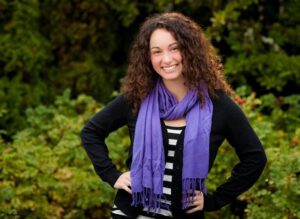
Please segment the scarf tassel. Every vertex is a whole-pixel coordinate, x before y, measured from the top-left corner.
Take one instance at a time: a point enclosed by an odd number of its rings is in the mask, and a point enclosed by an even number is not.
[[[186,209],[187,208],[193,203],[194,197],[196,194],[196,190],[200,190],[200,192],[206,193],[205,183],[205,179],[193,178],[187,178],[182,180],[182,198],[183,202],[182,209]]]
[[[133,192],[132,195],[132,201],[131,206],[138,207],[136,206],[141,205],[146,208],[147,208],[148,213],[151,212],[155,214],[159,212],[161,207],[162,207],[169,210],[169,206],[167,204],[163,203],[162,204],[162,200],[166,200],[166,197],[162,194],[154,194],[152,190],[149,188],[143,188],[141,192]]]

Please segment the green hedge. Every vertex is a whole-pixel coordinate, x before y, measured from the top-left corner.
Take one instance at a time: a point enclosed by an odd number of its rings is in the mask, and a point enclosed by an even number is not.
[[[54,104],[46,107],[42,105],[36,108],[27,110],[28,127],[14,135],[12,143],[0,143],[1,154],[0,161],[0,218],[108,218],[110,208],[114,195],[114,190],[107,184],[101,181],[95,172],[80,142],[80,130],[86,123],[101,107],[90,97],[81,94],[77,99],[70,99],[70,92],[68,89],[63,96],[57,97]],[[244,88],[238,90],[242,97],[238,102],[248,117],[261,140],[267,153],[268,163],[263,174],[253,188],[242,195],[231,205],[226,207],[221,210],[207,214],[208,218],[238,218],[237,214],[249,218],[300,218],[300,209],[298,204],[300,200],[300,138],[299,117],[291,117],[288,112],[299,106],[299,101],[283,99],[284,103],[289,105],[287,112],[275,107],[272,113],[277,116],[265,116],[260,112],[268,107],[268,103],[272,101],[272,97],[266,97],[264,101],[256,98],[254,94],[242,96]],[[220,149],[215,163],[207,180],[208,190],[211,191],[227,179],[230,169],[238,160],[232,148],[225,142]],[[122,128],[116,132],[112,133],[107,141],[110,151],[110,156],[121,171],[125,171],[125,160],[129,147],[129,140],[126,128]],[[289,120],[286,124],[284,120]]]
[[[61,96],[56,99],[55,104],[47,107],[43,106],[27,110],[28,128],[19,132],[13,137],[14,141],[6,144],[1,141],[0,176],[0,218],[9,218],[14,215],[20,218],[108,218],[108,211],[115,191],[107,184],[101,181],[96,175],[90,162],[81,144],[80,137],[80,131],[89,118],[99,110],[99,106],[92,98],[82,95],[75,100],[70,100],[70,89]],[[108,140],[108,144],[113,146],[112,157],[118,164],[118,168],[123,168],[123,159],[119,156],[123,155],[129,140],[126,137],[126,131],[123,129],[116,133]]]
[[[84,93],[104,103],[108,101],[112,92],[119,89],[121,79],[125,75],[130,45],[142,21],[150,14],[172,10],[181,12],[197,21],[204,29],[207,35],[223,59],[227,78],[235,88],[246,84],[248,90],[257,91],[259,96],[275,92],[276,96],[297,94],[297,88],[300,84],[300,68],[299,17],[300,2],[296,0],[274,1],[247,0],[193,1],[188,0],[132,1],[115,1],[105,0],[101,1],[87,0],[78,1],[30,0],[19,1],[15,0],[0,0],[0,129],[3,136],[9,140],[12,135],[26,127],[27,123],[24,109],[42,104],[47,105],[53,103],[56,95],[60,95],[66,88],[71,88],[72,97]]]

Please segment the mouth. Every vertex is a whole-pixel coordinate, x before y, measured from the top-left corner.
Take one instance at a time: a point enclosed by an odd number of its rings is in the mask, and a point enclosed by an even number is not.
[[[161,67],[165,72],[170,73],[168,72],[173,72],[176,68],[178,65],[176,64],[175,65],[167,66],[163,66]]]

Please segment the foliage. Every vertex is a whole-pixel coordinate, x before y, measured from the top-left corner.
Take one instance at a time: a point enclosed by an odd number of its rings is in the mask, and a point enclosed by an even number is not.
[[[26,127],[25,109],[42,104],[51,104],[54,100],[55,96],[61,93],[67,88],[71,88],[72,97],[85,93],[105,102],[109,100],[110,94],[120,86],[120,80],[124,76],[128,58],[128,50],[139,25],[149,14],[172,10],[179,11],[191,17],[203,26],[207,34],[223,58],[228,79],[236,87],[247,84],[250,90],[255,90],[260,95],[272,92],[292,95],[299,85],[299,22],[300,18],[297,12],[300,7],[299,1],[293,0],[271,2],[255,0],[237,1],[218,0],[208,1],[171,0],[153,1],[94,1],[90,0],[76,1],[31,0],[21,1],[1,0],[0,5],[0,94],[0,128],[8,139],[17,131]]]
[[[0,109],[1,113],[0,118],[0,127],[5,129],[10,135],[13,130],[18,130],[18,127],[24,127],[25,122],[22,114],[24,107],[33,106],[41,102],[41,98],[45,95],[45,83],[41,79],[44,67],[53,56],[49,52],[49,46],[47,41],[43,35],[38,31],[38,21],[40,14],[39,9],[39,4],[37,0],[33,0],[26,3],[18,1],[0,1],[0,20],[1,24],[0,29],[0,70],[1,74],[0,79],[0,100],[1,98]]]
[[[299,23],[300,19],[299,15],[291,16],[290,12],[300,8],[299,1],[289,0],[288,1],[272,3],[267,1],[248,0],[250,1],[232,1],[225,6],[222,10],[216,11],[211,19],[212,24],[208,29],[208,33],[211,37],[211,39],[223,44],[226,50],[220,51],[225,58],[225,70],[230,81],[234,84],[243,85],[247,84],[251,88],[262,94],[270,92],[291,94],[294,92],[294,88],[300,85],[300,75],[299,36]]]
[[[300,200],[300,194],[299,190],[300,184],[300,142],[299,115],[299,103],[300,105],[299,95],[295,95],[284,98],[280,98],[278,102],[272,106],[275,106],[270,116],[260,115],[258,113],[252,117],[255,128],[266,150],[268,158],[268,164],[261,180],[254,187],[240,198],[247,200],[248,205],[246,213],[250,218],[300,218],[300,208],[297,204]],[[252,96],[247,100],[249,105],[256,102],[258,106],[256,111],[264,110],[265,107],[269,107],[269,102],[274,101],[274,97],[270,96],[266,96],[261,100],[257,99]],[[283,105],[288,109],[283,110],[279,107]]]
[[[26,113],[29,126],[15,135],[13,143],[5,144],[1,142],[0,170],[2,170],[0,176],[0,218],[7,218],[14,216],[21,218],[87,218],[108,218],[108,212],[114,193],[113,189],[105,183],[99,180],[95,173],[91,164],[81,144],[79,136],[80,131],[89,118],[99,109],[99,105],[91,98],[81,94],[76,100],[70,100],[70,90],[67,90],[63,96],[57,97],[54,104],[47,107],[42,105],[34,109],[28,109]],[[112,135],[108,142],[109,145],[114,145],[112,159],[116,160],[120,169],[124,168],[124,164],[121,157],[128,147],[128,138],[124,137],[126,133],[123,129]]]
[[[79,132],[88,119],[99,109],[99,105],[89,97],[80,94],[84,93],[105,104],[111,97],[112,91],[118,90],[128,62],[128,50],[140,24],[150,14],[172,10],[181,12],[192,18],[202,26],[223,60],[227,78],[242,99],[237,99],[263,143],[268,157],[268,164],[263,175],[253,188],[241,196],[231,205],[219,211],[208,214],[208,218],[299,218],[299,185],[300,97],[299,93],[300,77],[299,42],[300,25],[300,0],[273,1],[253,0],[203,0],[199,1],[181,0],[128,1],[56,0],[0,0],[0,170],[0,218],[103,218],[107,216],[114,192],[96,176],[85,153],[80,145]],[[208,188],[212,190],[229,176],[228,166],[232,166],[238,160],[227,142],[221,148],[211,173]],[[124,155],[128,149],[129,141],[125,128],[112,133],[108,142],[113,160],[120,170],[125,170]],[[67,88],[72,88],[62,96],[58,96]]]
[[[79,138],[79,132],[88,119],[100,108],[92,98],[82,95],[71,101],[69,89],[63,96],[57,97],[54,104],[47,107],[42,105],[34,109],[27,109],[28,127],[15,135],[13,144],[1,142],[1,151],[0,166],[2,170],[0,177],[0,217],[7,218],[14,216],[24,218],[108,218],[109,208],[112,202],[114,191],[97,177],[81,145]],[[300,130],[297,126],[299,117],[291,117],[287,116],[299,102],[299,98],[292,102],[290,98],[282,100],[289,106],[287,111],[281,110],[279,106],[273,113],[280,116],[266,116],[261,113],[273,100],[271,96],[264,102],[251,94],[237,100],[247,116],[266,149],[268,164],[263,174],[253,188],[242,195],[231,205],[226,207],[221,210],[207,214],[208,218],[232,218],[242,216],[249,218],[299,218],[300,210],[297,204],[300,200],[299,186],[300,168]],[[222,183],[230,174],[229,170],[237,161],[236,155],[227,142],[221,147],[215,163],[209,175],[208,184],[208,189],[212,190]],[[126,130],[123,128],[111,134],[107,142],[110,151],[110,155],[119,170],[125,171],[124,156],[128,151],[129,141]],[[241,94],[246,92],[243,87],[236,91]],[[280,122],[289,118],[288,124]],[[295,127],[291,132],[290,127]]]
[[[108,101],[110,95],[119,85],[120,76],[124,73],[124,54],[123,47],[118,45],[118,32],[130,25],[138,13],[133,3],[124,0],[122,4],[117,4],[112,1],[56,1],[48,0],[44,1],[34,0],[20,1],[2,0],[0,4],[0,93],[0,130],[3,129],[8,137],[26,126],[25,113],[24,109],[42,104],[51,104],[54,100],[55,96],[67,88],[72,88],[72,97],[82,93],[92,94],[95,98]],[[116,51],[120,53],[119,57],[115,56]],[[115,22],[117,16],[121,23]]]
[[[267,116],[261,113],[274,99],[272,96],[264,97],[263,100],[259,99],[253,94],[245,96],[237,101],[247,116],[255,131],[259,137],[266,151],[268,162],[263,174],[255,185],[250,190],[243,194],[234,202],[220,211],[214,212],[209,214],[210,218],[231,218],[232,213],[237,217],[258,218],[300,218],[300,209],[298,204],[300,200],[300,194],[299,190],[300,184],[300,140],[299,117],[295,117],[289,113],[295,110],[299,113],[299,96],[295,98],[294,102],[288,98],[284,98],[280,101],[288,105],[288,109],[284,111],[278,106],[270,113],[274,116]],[[238,162],[233,149],[226,142],[220,149],[215,163],[209,175],[208,184],[210,190],[214,190],[219,185],[229,176],[231,167]],[[246,90],[242,87],[236,91],[241,94]]]

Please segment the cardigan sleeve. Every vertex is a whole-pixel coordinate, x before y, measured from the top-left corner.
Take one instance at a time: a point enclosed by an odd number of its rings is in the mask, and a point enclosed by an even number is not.
[[[248,189],[257,181],[263,170],[267,160],[266,156],[261,143],[253,129],[242,111],[227,95],[223,93],[220,96],[218,103],[221,108],[224,119],[226,132],[225,137],[231,146],[233,146],[240,161],[233,167],[230,177],[212,193],[204,195],[204,211],[210,211],[217,210],[225,205],[229,203],[239,195]]]
[[[109,104],[103,109],[94,116],[81,131],[81,135],[82,143],[87,153],[93,164],[95,170],[102,180],[109,183],[113,187],[116,181],[121,174],[116,168],[111,159],[109,158],[107,146],[105,143],[105,139],[107,138],[110,133],[125,125],[127,121],[127,118],[129,110],[128,104],[127,104],[123,95],[121,95],[116,98]]]

